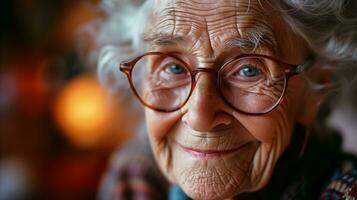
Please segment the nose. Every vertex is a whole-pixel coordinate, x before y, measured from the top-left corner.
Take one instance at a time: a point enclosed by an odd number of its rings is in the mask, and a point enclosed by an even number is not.
[[[209,73],[201,72],[196,74],[196,84],[192,94],[189,100],[186,104],[182,109],[184,114],[182,118],[183,123],[187,125],[194,130],[202,132],[211,131],[217,128],[225,125],[229,125],[233,120],[233,116],[228,113],[232,113],[231,108],[225,104],[218,91],[217,90],[215,77]]]

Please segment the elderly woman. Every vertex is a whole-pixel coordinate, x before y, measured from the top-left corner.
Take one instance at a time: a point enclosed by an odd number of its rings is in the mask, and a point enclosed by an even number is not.
[[[125,75],[134,95],[145,108],[146,130],[154,157],[163,175],[171,184],[170,199],[230,199],[315,199],[319,197],[326,199],[357,198],[356,167],[355,159],[339,152],[339,140],[326,130],[320,133],[312,127],[318,108],[326,94],[334,88],[331,68],[342,63],[354,63],[357,57],[356,16],[352,11],[357,6],[354,1],[282,0],[224,0],[220,1],[148,0],[143,3],[135,2],[125,9],[125,2],[103,2],[104,8],[109,12],[107,25],[103,26],[98,38],[108,44],[102,50],[99,70],[103,82],[116,90],[122,86],[115,80],[125,77],[112,70],[121,59],[120,69]],[[160,199],[167,189],[164,178],[159,175],[146,175],[158,173],[154,168],[144,169],[150,162],[141,146],[136,144],[135,149],[130,145],[116,162],[108,176],[115,174],[115,179],[106,178],[101,192],[102,198],[137,199],[145,198]],[[141,178],[140,174],[149,179],[147,183]]]

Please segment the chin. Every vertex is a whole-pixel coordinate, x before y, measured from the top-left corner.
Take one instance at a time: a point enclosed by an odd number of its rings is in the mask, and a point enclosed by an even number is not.
[[[193,199],[203,199],[207,200],[224,199],[235,197],[242,193],[247,192],[250,184],[250,175],[252,171],[252,163],[255,151],[256,151],[256,145],[252,144],[253,145],[248,145],[235,152],[229,153],[226,155],[217,155],[205,156],[188,153],[180,148],[173,148],[172,155],[172,174],[175,180],[175,183],[179,185],[184,192]]]
[[[183,190],[187,195],[193,199],[206,200],[219,200],[232,198],[242,193],[241,189],[230,183],[222,184],[211,184],[213,183],[221,181],[219,180],[215,180],[210,178],[206,178],[208,183],[188,183],[182,184],[180,185]],[[206,182],[203,178],[202,180],[204,182]]]

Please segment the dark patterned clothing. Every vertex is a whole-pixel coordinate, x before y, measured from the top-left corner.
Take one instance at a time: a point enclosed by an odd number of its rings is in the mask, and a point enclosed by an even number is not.
[[[341,138],[334,134],[330,137],[319,138],[315,137],[310,137],[305,153],[300,157],[301,147],[305,138],[303,133],[307,131],[301,127],[297,126],[290,146],[281,157],[276,166],[271,180],[267,186],[259,192],[243,194],[236,199],[240,199],[291,200],[319,199],[322,200],[357,200],[357,163],[355,157],[344,154],[339,151]],[[110,168],[105,176],[99,195],[99,199],[105,200],[109,199],[128,200],[144,200],[148,199],[157,200],[165,199],[174,200],[189,200],[190,198],[186,196],[178,186],[170,186],[157,167],[151,154],[149,146],[146,140],[141,139],[132,143],[115,155]]]
[[[330,180],[328,181],[329,183],[325,189],[320,197],[320,200],[340,200],[344,199],[349,200],[357,200],[357,169],[356,162],[352,162],[351,160],[346,160],[342,163],[341,167],[334,172]]]

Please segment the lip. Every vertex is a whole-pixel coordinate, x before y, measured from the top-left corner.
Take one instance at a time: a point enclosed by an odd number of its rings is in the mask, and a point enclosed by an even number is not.
[[[184,151],[188,153],[194,157],[201,158],[212,158],[221,157],[235,152],[241,149],[246,146],[247,146],[248,143],[242,145],[236,148],[229,149],[225,150],[204,150],[187,147],[184,146],[178,143],[177,143]]]

